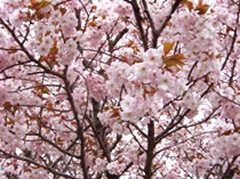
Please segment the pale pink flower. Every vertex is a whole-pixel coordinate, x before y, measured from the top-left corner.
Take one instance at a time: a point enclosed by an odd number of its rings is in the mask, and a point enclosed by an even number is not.
[[[75,34],[76,30],[74,27],[67,24],[63,25],[62,26],[62,30],[64,35],[66,36],[70,36],[74,34]]]
[[[105,170],[106,169],[107,161],[105,160],[106,159],[96,158],[95,163],[94,170],[100,172]]]
[[[162,65],[163,61],[162,63],[162,55],[163,55],[159,49],[150,49],[148,50],[142,54],[142,56],[143,60],[154,65],[158,66]]]
[[[50,17],[49,20],[51,23],[57,23],[61,20],[62,14],[59,10],[54,11],[52,12]]]
[[[7,103],[8,97],[8,93],[6,87],[5,88],[1,87],[0,88],[0,106],[2,106],[6,101]]]
[[[87,77],[88,87],[89,93],[91,97],[92,97],[97,101],[99,101],[105,97],[106,93],[105,82],[103,78],[101,76],[97,75],[90,75]]]
[[[42,44],[37,47],[37,51],[40,56],[46,56],[48,53],[50,48],[46,46],[43,44]]]
[[[4,57],[5,55],[1,53],[0,54],[0,71],[6,68],[9,64],[7,60],[8,59]]]
[[[41,45],[44,46],[49,49],[51,48],[54,42],[52,38],[48,35],[48,36],[43,37],[42,40]]]

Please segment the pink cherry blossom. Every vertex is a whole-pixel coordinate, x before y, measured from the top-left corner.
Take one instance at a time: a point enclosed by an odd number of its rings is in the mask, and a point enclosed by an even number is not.
[[[1,167],[0,178],[69,178],[74,179],[131,178],[135,179],[184,178],[239,178],[240,114],[240,73],[239,2],[231,0],[183,0],[161,1],[149,0],[25,0],[4,0],[0,5],[0,163]]]
[[[8,93],[6,88],[0,87],[0,106],[2,106],[6,101],[7,103],[8,97]]]
[[[0,70],[1,70],[5,69],[8,65],[8,60],[7,60],[5,56],[4,58],[5,55],[4,54],[0,54]]]

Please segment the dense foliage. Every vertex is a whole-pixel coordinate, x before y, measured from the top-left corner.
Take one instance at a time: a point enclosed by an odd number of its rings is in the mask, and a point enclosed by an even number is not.
[[[142,178],[146,179],[155,178],[175,179],[180,178],[219,178],[223,179],[240,178],[240,135],[240,66],[239,62],[240,54],[239,20],[240,4],[239,0],[57,0],[6,0],[0,11],[0,178],[26,178],[43,179],[47,178],[92,179]]]

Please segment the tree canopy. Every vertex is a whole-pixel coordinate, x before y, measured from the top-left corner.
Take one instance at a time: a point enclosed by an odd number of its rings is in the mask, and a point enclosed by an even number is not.
[[[240,4],[239,0],[63,0],[5,0],[0,10],[0,178],[19,179],[23,178],[50,179],[123,179],[127,178],[146,179],[164,178],[168,179],[187,178],[218,178],[225,179],[240,178],[240,66],[239,62],[240,54],[239,20]]]

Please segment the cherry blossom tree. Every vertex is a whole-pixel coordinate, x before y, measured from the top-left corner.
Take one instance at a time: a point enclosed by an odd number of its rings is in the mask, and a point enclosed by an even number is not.
[[[240,178],[240,65],[238,60],[240,56],[240,42],[239,29],[240,1],[236,0],[65,0],[5,0],[0,11],[0,178],[19,179],[23,178],[86,179],[164,178],[168,179],[187,178],[218,178],[225,179]]]

